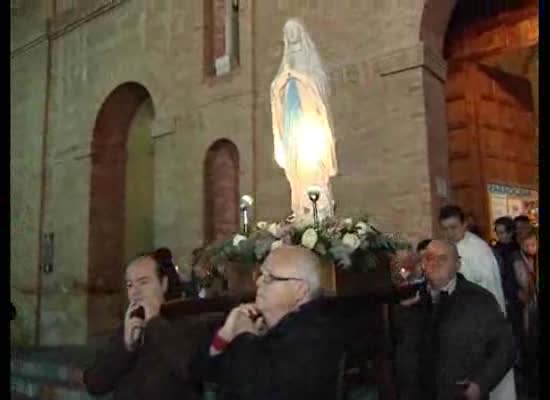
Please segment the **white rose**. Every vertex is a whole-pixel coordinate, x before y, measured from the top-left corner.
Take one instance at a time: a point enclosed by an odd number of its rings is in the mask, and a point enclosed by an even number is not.
[[[372,232],[370,225],[362,221],[361,221],[356,224],[357,233],[359,236],[363,236],[370,232]]]
[[[259,221],[257,224],[257,228],[261,230],[267,230],[268,226],[267,222],[263,221]]]
[[[303,233],[301,241],[301,244],[305,247],[312,249],[314,248],[318,240],[318,236],[316,231],[312,228],[309,228]]]
[[[359,238],[356,234],[350,233],[346,233],[348,234],[345,234],[342,240],[343,244],[353,249],[354,250],[358,248],[360,246],[361,242]]]
[[[241,242],[247,239],[245,236],[238,234],[236,234],[233,239],[233,246],[238,247]]]
[[[274,241],[271,245],[271,251],[272,251],[283,246],[283,244],[282,240],[276,240],[278,241]]]
[[[353,226],[353,222],[352,218],[347,218],[342,221],[344,225],[348,228],[351,228]]]
[[[269,233],[275,237],[278,237],[280,229],[279,225],[277,223],[274,223],[270,224],[267,230],[269,231]]]

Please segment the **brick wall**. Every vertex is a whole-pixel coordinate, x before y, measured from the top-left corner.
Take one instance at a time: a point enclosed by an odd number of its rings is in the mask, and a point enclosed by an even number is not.
[[[25,344],[32,344],[34,340],[38,288],[37,271],[39,260],[38,232],[39,228],[41,188],[42,156],[46,78],[46,60],[47,48],[44,42],[11,59],[10,68],[10,204],[10,283],[11,289],[10,298],[17,309],[17,320],[11,324],[12,337]]]
[[[440,82],[427,69],[439,69],[424,49],[438,47],[419,42],[421,28],[424,10],[424,1],[300,1],[282,0],[261,2],[240,0],[240,64],[226,76],[204,80],[205,2],[119,0],[99,9],[76,10],[51,24],[56,29],[53,41],[52,108],[50,119],[51,139],[48,143],[46,229],[56,234],[56,270],[44,282],[48,296],[42,313],[48,318],[48,343],[85,341],[87,336],[77,333],[68,338],[57,335],[70,323],[86,334],[88,327],[82,316],[92,300],[89,287],[95,275],[88,276],[91,254],[95,253],[90,213],[97,174],[93,144],[95,122],[105,100],[121,83],[138,82],[150,93],[156,114],[153,126],[155,188],[154,199],[154,244],[172,247],[179,263],[187,260],[191,250],[202,243],[204,236],[204,162],[210,145],[225,137],[237,146],[239,156],[239,194],[250,193],[256,198],[255,214],[262,219],[285,218],[290,210],[290,193],[283,171],[274,163],[269,96],[269,86],[280,64],[282,28],[287,17],[301,16],[318,47],[330,75],[333,93],[330,99],[334,120],[340,171],[333,183],[339,215],[368,211],[379,219],[381,228],[402,231],[415,239],[431,234],[434,209],[439,201],[434,192],[430,169],[442,160],[430,161],[430,154],[439,150],[442,123]],[[12,119],[25,133],[12,131],[12,146],[24,147],[27,139],[36,147],[36,128],[24,121],[44,104],[39,84],[31,87],[23,85],[12,88],[14,95],[24,99]],[[37,264],[19,252],[17,261],[22,273],[33,275]],[[38,171],[21,162],[11,174],[34,176]],[[40,64],[32,59],[18,58],[13,61],[30,70],[29,77]],[[11,181],[24,198],[35,198],[24,193],[23,181]],[[435,34],[447,23],[434,17]],[[29,240],[37,235],[35,224],[29,227]],[[29,40],[29,34],[17,36],[18,44]],[[12,245],[23,247],[25,242],[17,238]],[[15,214],[15,223],[23,218],[22,212]],[[120,265],[116,255],[106,258]],[[124,103],[117,112],[124,114]],[[38,83],[36,76],[28,82]]]

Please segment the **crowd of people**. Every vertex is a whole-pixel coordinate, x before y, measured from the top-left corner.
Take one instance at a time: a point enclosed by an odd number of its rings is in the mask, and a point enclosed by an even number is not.
[[[538,382],[538,314],[538,237],[537,232],[526,216],[519,216],[514,219],[507,217],[501,217],[494,222],[494,227],[497,238],[493,250],[499,266],[506,305],[506,311],[516,339],[518,354],[516,365],[516,376],[520,392],[538,392]]]
[[[344,399],[343,368],[350,343],[349,325],[331,300],[321,295],[321,261],[315,253],[301,246],[283,246],[272,251],[260,268],[255,302],[239,305],[217,323],[207,324],[184,318],[168,318],[160,314],[161,304],[186,292],[197,297],[197,288],[191,280],[182,279],[169,251],[165,249],[137,257],[128,264],[125,272],[129,304],[123,324],[82,377],[90,394],[100,395],[114,391],[114,399],[197,399],[215,392],[216,399]],[[495,230],[498,240],[492,247],[480,237],[468,230],[468,222],[462,210],[455,206],[442,207],[439,219],[444,238],[422,240],[418,245],[419,266],[426,280],[412,298],[402,299],[393,306],[392,330],[395,388],[399,400],[485,400],[513,400],[537,395],[538,348],[537,269],[537,236],[526,218],[500,218],[495,221]]]
[[[480,231],[473,222],[458,206],[448,205],[440,210],[439,221],[444,238],[456,246],[458,258],[457,283],[449,283],[452,287],[459,286],[462,279],[475,284],[490,293],[511,330],[513,341],[513,365],[491,391],[491,399],[537,398],[538,392],[538,315],[537,298],[538,294],[537,245],[537,232],[526,216],[498,218],[493,224],[497,240],[491,245],[482,239]],[[481,328],[485,320],[490,318],[488,312],[481,312],[479,305],[465,312],[475,318],[481,316],[482,320],[473,325],[464,320],[462,327],[468,327],[468,331],[464,335],[484,335]],[[416,248],[422,262],[425,275],[430,262],[426,253],[431,243],[431,238],[420,242]],[[445,326],[442,321],[447,321],[455,308],[443,308],[443,315],[438,318],[437,332],[441,336]],[[465,363],[470,358],[469,351],[453,357],[454,361],[463,357]],[[448,343],[447,351],[452,353],[460,344],[459,340],[456,344]],[[403,307],[408,307],[416,302],[407,299],[401,303]],[[450,337],[457,341],[463,335],[455,332]],[[449,292],[445,287],[438,291]],[[440,344],[438,351],[446,348]],[[467,300],[463,300],[462,305],[467,304]],[[427,288],[431,287],[429,278]],[[426,337],[423,331],[420,336]],[[434,308],[432,303],[429,308]],[[456,322],[457,318],[451,318]]]

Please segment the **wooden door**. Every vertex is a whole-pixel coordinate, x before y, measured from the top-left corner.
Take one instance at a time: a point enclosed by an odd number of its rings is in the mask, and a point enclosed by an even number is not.
[[[530,82],[525,78],[506,73],[498,69],[473,62],[463,62],[449,65],[447,88],[447,109],[448,119],[450,179],[455,203],[461,206],[465,211],[473,214],[487,239],[491,228],[487,187],[488,183],[495,183],[534,188],[538,163],[536,157],[536,140]]]

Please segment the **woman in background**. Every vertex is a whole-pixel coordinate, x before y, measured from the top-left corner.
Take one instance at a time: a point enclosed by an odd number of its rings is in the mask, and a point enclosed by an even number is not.
[[[539,325],[538,302],[538,271],[537,258],[538,242],[535,229],[531,229],[522,236],[520,240],[520,249],[516,254],[513,265],[516,278],[519,285],[518,298],[522,306],[523,328],[520,341],[521,349],[522,367],[527,382],[527,391],[529,396],[536,396],[538,392],[538,353]]]

